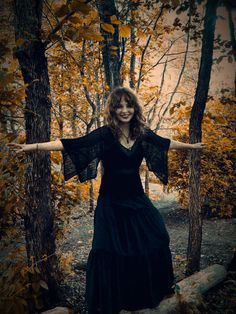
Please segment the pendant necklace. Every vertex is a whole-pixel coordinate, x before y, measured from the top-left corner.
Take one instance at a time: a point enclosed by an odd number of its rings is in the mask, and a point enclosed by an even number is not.
[[[121,129],[120,129],[122,133],[126,140],[127,144],[130,144],[130,140],[129,135],[127,137]],[[130,145],[127,147],[126,148],[130,149]]]
[[[129,135],[127,136],[122,132],[124,136],[126,139],[127,144],[129,144]]]

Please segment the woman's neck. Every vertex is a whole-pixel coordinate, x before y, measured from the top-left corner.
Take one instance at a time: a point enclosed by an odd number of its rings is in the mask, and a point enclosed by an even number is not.
[[[121,131],[127,135],[128,137],[130,129],[130,124],[128,123],[120,123],[119,128],[120,126]]]

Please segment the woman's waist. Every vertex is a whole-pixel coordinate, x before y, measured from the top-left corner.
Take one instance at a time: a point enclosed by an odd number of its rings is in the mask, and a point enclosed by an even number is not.
[[[143,193],[143,188],[141,180],[139,173],[134,173],[132,174],[126,175],[122,174],[116,175],[112,174],[108,175],[103,175],[102,179],[99,193],[101,194],[105,194],[126,195]]]

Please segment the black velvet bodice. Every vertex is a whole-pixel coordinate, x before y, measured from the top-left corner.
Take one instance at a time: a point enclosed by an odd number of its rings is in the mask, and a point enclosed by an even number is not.
[[[139,174],[139,168],[143,158],[145,158],[148,168],[151,171],[160,179],[163,184],[167,184],[168,180],[168,151],[170,143],[169,139],[159,136],[145,126],[144,134],[137,138],[131,149],[124,148],[115,137],[109,125],[105,125],[82,137],[70,139],[61,139],[64,149],[62,152],[63,156],[63,169],[65,181],[76,175],[81,182],[95,178],[97,174],[97,167],[100,160],[104,169],[100,190],[100,194],[125,195],[143,193],[143,190]]]

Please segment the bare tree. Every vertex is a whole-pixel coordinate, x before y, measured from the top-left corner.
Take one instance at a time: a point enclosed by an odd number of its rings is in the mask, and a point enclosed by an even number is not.
[[[101,26],[101,32],[104,37],[104,43],[103,41],[104,46],[102,49],[103,62],[105,73],[106,82],[110,89],[110,92],[115,87],[120,85],[120,53],[119,32],[118,25],[113,25],[114,29],[114,33],[108,32]],[[110,17],[114,15],[118,16],[117,15],[117,11],[114,0],[106,0],[102,1],[96,1],[97,6],[100,18],[102,23],[111,23]]]
[[[202,134],[201,126],[207,99],[212,65],[213,47],[217,5],[218,7],[218,1],[212,0],[208,0],[206,6],[203,35],[202,44],[200,67],[198,75],[198,80],[193,107],[192,107],[189,130],[190,138],[190,143],[201,142]],[[189,182],[189,233],[187,255],[187,260],[186,273],[189,275],[199,270],[200,266],[201,245],[202,237],[202,218],[201,211],[200,188],[200,151],[196,150],[191,150],[190,155],[190,162],[189,169],[190,173]]]
[[[48,75],[47,60],[45,56],[45,46],[41,40],[41,29],[42,9],[43,1],[29,0],[14,0],[15,24],[15,37],[18,42],[17,55],[25,84],[27,84],[25,113],[26,143],[43,142],[50,140],[50,122],[51,118],[50,113],[51,106],[50,95],[50,88]],[[49,290],[43,289],[43,297],[45,306],[58,302],[58,286],[57,282],[59,275],[57,258],[55,254],[55,237],[53,225],[53,213],[51,205],[50,166],[50,154],[47,152],[32,152],[27,155],[29,163],[26,173],[26,182],[25,189],[26,195],[25,218],[26,245],[27,249],[28,262],[31,266],[35,261],[40,271],[39,277],[47,283]],[[31,281],[35,280],[32,274]]]
[[[235,32],[234,23],[232,15],[233,8],[234,10],[236,7],[235,3],[232,2],[234,1],[227,0],[229,1],[224,1],[224,3],[227,9],[228,15],[229,30],[230,34],[230,40],[233,52],[234,60],[235,63],[236,61],[236,43]],[[235,71],[234,86],[234,93],[236,96],[236,73]]]

